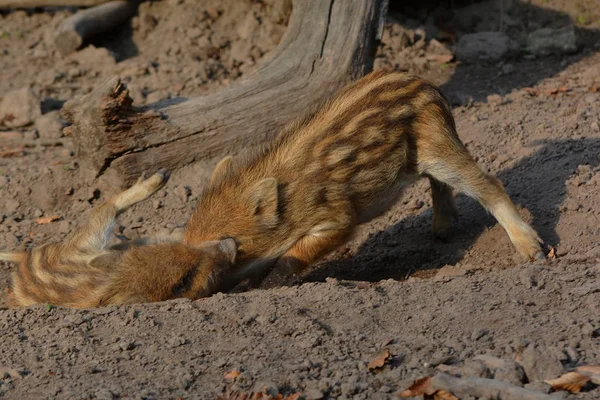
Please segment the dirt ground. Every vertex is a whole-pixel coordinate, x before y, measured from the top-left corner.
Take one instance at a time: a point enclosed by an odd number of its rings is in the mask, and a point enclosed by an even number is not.
[[[519,359],[527,376],[518,382],[538,391],[550,390],[542,382],[580,365],[600,364],[600,16],[600,4],[594,1],[539,0],[496,2],[462,2],[461,8],[413,9],[392,7],[375,67],[389,67],[420,74],[438,84],[453,104],[459,135],[483,168],[497,175],[554,255],[547,263],[524,264],[516,258],[504,230],[477,203],[459,194],[457,200],[461,215],[448,242],[439,242],[431,234],[431,202],[427,182],[416,183],[390,212],[362,228],[350,243],[313,268],[301,286],[223,294],[192,302],[186,300],[78,311],[42,305],[24,309],[0,309],[0,397],[14,399],[212,399],[232,390],[304,395],[309,398],[391,399],[418,377],[434,374],[441,366],[460,369],[462,376],[500,376],[476,361],[477,356],[490,355],[507,360]],[[251,70],[279,44],[291,11],[290,2],[237,0],[144,2],[130,24],[65,59],[55,51],[51,32],[73,10],[53,9],[0,13],[0,101],[12,91],[31,87],[35,105],[30,123],[18,127],[0,126],[0,251],[60,239],[84,222],[90,209],[110,195],[78,180],[78,162],[69,138],[61,136],[62,122],[57,112],[65,101],[86,93],[114,74],[122,76],[138,105],[178,96],[198,96],[221,88]],[[181,229],[193,210],[208,173],[192,165],[174,173],[164,190],[122,216],[114,236],[130,238]],[[529,33],[541,28],[559,28],[572,23],[578,39],[578,48],[563,54],[537,55],[522,49],[497,59],[467,63],[451,60],[455,38],[483,31],[504,31],[516,43],[524,43]],[[554,398],[599,399],[600,388],[590,383],[580,394],[553,393]],[[374,374],[366,366],[386,346],[393,357],[382,370]],[[0,287],[7,287],[12,266],[0,263]],[[57,216],[55,223],[37,224],[36,218]]]

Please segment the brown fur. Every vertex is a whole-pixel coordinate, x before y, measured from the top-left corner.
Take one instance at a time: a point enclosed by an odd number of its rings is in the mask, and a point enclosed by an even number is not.
[[[233,240],[202,243],[192,246],[179,243],[161,243],[160,239],[140,240],[136,243],[125,243],[109,248],[108,243],[117,215],[132,205],[147,198],[163,186],[167,179],[166,171],[161,171],[147,180],[141,180],[135,185],[96,208],[85,226],[64,242],[48,244],[34,248],[22,254],[0,254],[0,259],[20,263],[13,274],[11,287],[8,292],[7,301],[9,306],[25,306],[42,303],[78,308],[96,307],[102,305],[158,301],[182,297],[194,299],[214,293],[221,274],[228,270],[235,257],[236,249]]]
[[[269,147],[250,160],[235,162],[229,157],[219,163],[186,229],[183,243],[194,244],[231,237],[239,245],[239,253],[232,279],[237,280],[262,273],[275,263],[275,271],[285,275],[299,273],[305,267],[348,240],[358,224],[368,221],[388,210],[400,195],[402,186],[426,176],[431,182],[433,201],[433,230],[436,235],[444,236],[456,215],[452,192],[453,188],[473,197],[492,213],[507,232],[516,249],[526,260],[544,258],[538,235],[520,216],[497,179],[485,173],[478,167],[458,137],[450,107],[438,88],[424,80],[405,74],[377,71],[348,86],[311,116],[290,126]]]

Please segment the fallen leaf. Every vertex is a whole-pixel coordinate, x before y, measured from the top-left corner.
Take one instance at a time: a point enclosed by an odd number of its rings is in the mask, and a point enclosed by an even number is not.
[[[563,86],[559,88],[558,87],[558,91],[564,93],[570,91],[570,90],[567,86]]]
[[[590,378],[590,379],[594,384],[599,385],[600,385],[600,365],[588,365],[584,366],[576,367],[576,371]]]
[[[402,392],[397,394],[398,397],[403,398],[413,397],[418,396],[422,396],[426,399],[441,400],[460,400],[451,393],[443,390],[435,390],[431,385],[431,377],[425,377],[415,381],[408,389]]]
[[[545,380],[545,382],[552,386],[553,390],[557,391],[564,390],[573,393],[578,393],[581,389],[590,379],[590,378],[578,372],[569,372],[556,379],[550,380]]]
[[[555,259],[557,258],[556,249],[555,247],[550,247],[550,249],[547,255],[547,258],[550,259]]]
[[[235,370],[233,370],[225,374],[223,379],[227,382],[233,382],[241,373],[242,372]]]
[[[389,359],[391,355],[389,349],[385,348],[379,355],[368,364],[368,370],[372,371],[383,367],[388,359]]]
[[[285,400],[297,400],[301,395],[301,393],[295,393],[285,398]]]
[[[588,91],[593,93],[598,92],[599,88],[599,85],[597,84],[593,84],[588,90]]]
[[[421,378],[415,381],[409,388],[402,392],[398,394],[398,397],[405,398],[417,396],[432,395],[436,392],[431,386],[431,377],[427,377]]]
[[[433,395],[433,399],[436,400],[459,400],[458,398],[451,393],[446,391],[441,390],[437,390]]]
[[[35,220],[35,222],[39,225],[48,224],[59,220],[61,216],[55,215],[53,216],[42,217]]]
[[[559,91],[559,89],[557,88],[553,88],[548,90],[547,90],[544,92],[548,95],[554,95],[558,93]]]

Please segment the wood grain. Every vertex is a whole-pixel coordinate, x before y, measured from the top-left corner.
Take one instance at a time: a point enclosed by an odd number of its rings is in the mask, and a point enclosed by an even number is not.
[[[152,172],[159,168],[177,169],[194,162],[213,163],[215,158],[250,150],[270,139],[285,125],[313,108],[316,103],[330,96],[339,88],[371,71],[375,52],[381,36],[388,0],[331,0],[315,1],[295,0],[287,32],[273,55],[254,73],[215,94],[188,99],[176,98],[143,107],[134,107],[126,88],[116,76],[84,97],[70,101],[63,108],[64,115],[72,124],[72,133],[82,167],[90,180],[100,177],[118,187],[131,184],[145,171]]]

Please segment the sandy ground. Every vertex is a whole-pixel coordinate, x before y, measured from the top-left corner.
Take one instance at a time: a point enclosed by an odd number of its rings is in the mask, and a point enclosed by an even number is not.
[[[431,201],[426,181],[415,184],[389,213],[361,228],[354,240],[313,268],[302,286],[219,295],[197,301],[178,300],[172,302],[79,311],[44,306],[0,310],[0,397],[15,399],[62,398],[211,399],[230,390],[277,392],[286,396],[300,392],[311,398],[390,399],[417,378],[435,373],[441,364],[461,369],[463,376],[491,376],[474,359],[483,353],[508,360],[520,359],[530,382],[550,379],[578,365],[600,364],[600,75],[600,6],[595,2],[550,1],[514,2],[502,22],[511,38],[518,41],[532,30],[575,22],[581,47],[573,53],[539,57],[524,53],[496,61],[470,64],[443,61],[443,52],[428,40],[443,33],[429,17],[394,9],[375,68],[387,66],[420,74],[439,84],[453,104],[459,134],[479,163],[502,180],[508,192],[557,257],[543,264],[524,264],[516,259],[506,234],[477,203],[459,194],[460,218],[448,242],[438,242],[431,236]],[[94,205],[111,195],[78,181],[77,160],[68,138],[61,137],[58,111],[64,101],[87,92],[114,74],[120,74],[131,89],[136,104],[144,104],[175,96],[193,96],[217,90],[255,67],[279,42],[289,18],[289,4],[282,1],[234,1],[195,2],[191,0],[144,3],[130,25],[65,59],[54,51],[51,32],[71,11],[59,9],[36,13],[15,12],[0,14],[0,100],[16,88],[31,87],[44,113],[33,125],[0,128],[0,250],[58,239],[74,231]],[[150,200],[126,213],[114,233],[130,238],[182,228],[193,210],[207,173],[192,165],[174,173],[166,187]],[[455,20],[458,36],[500,24],[499,12],[489,3],[471,5],[489,10],[473,20]],[[386,346],[393,357],[379,373],[370,372],[366,365]],[[600,399],[600,389],[591,385],[569,399]],[[6,287],[12,266],[0,263],[0,283]],[[57,215],[58,221],[39,226],[35,218]],[[229,371],[241,372],[235,379],[223,379]],[[528,386],[542,391],[548,389],[537,382]]]

